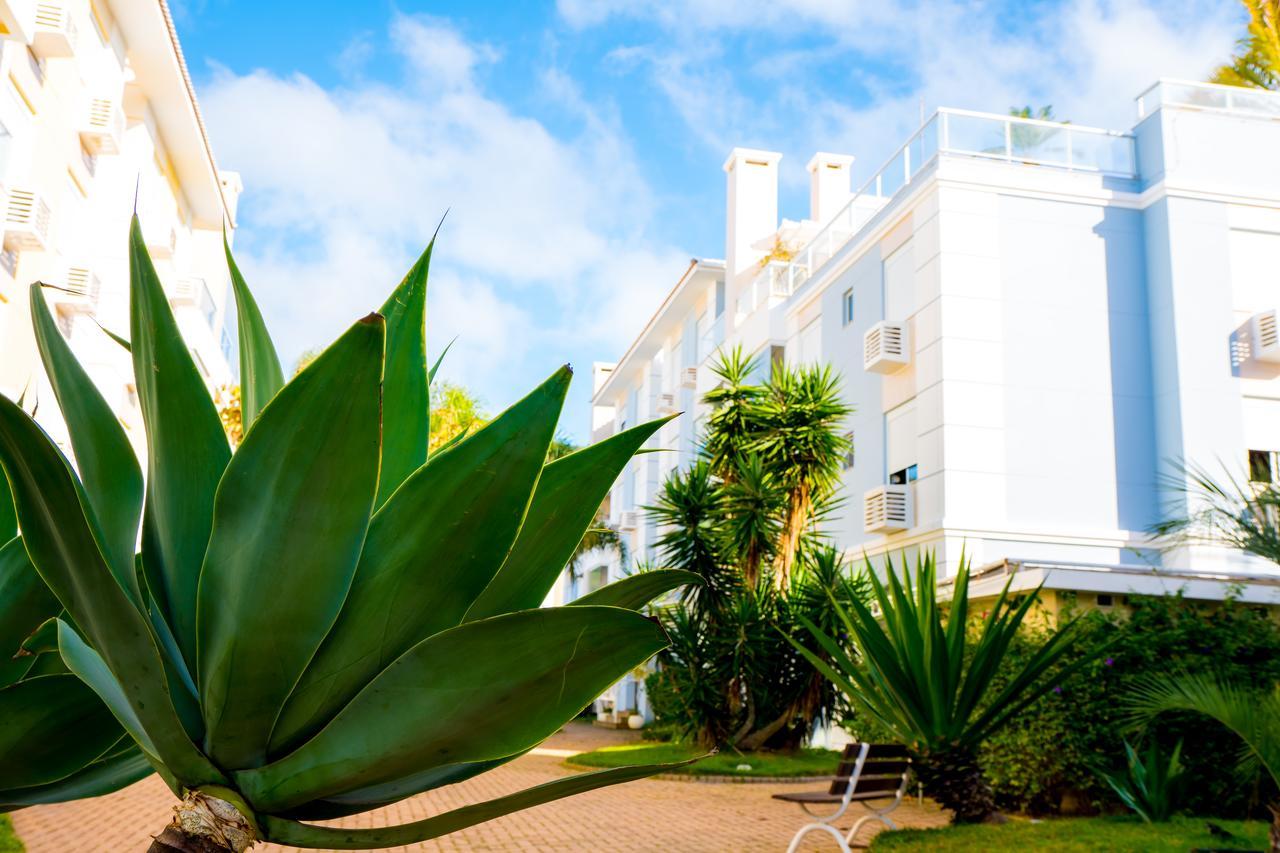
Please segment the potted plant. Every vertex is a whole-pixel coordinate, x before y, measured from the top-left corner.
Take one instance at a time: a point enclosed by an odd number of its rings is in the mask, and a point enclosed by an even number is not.
[[[645,724],[645,718],[638,710],[633,708],[630,711],[627,717],[627,724],[630,729],[634,730],[638,730],[643,728]]]

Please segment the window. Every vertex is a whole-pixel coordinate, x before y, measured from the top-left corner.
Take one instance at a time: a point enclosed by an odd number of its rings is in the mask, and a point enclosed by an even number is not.
[[[847,326],[853,323],[854,315],[854,298],[853,289],[851,288],[844,292],[842,299],[842,326]]]
[[[843,470],[851,470],[855,465],[855,455],[854,432],[849,430],[844,436],[848,446],[843,461]]]
[[[724,280],[717,280],[715,287],[715,307],[714,316],[718,318],[724,313],[726,298],[726,284]]]
[[[589,570],[587,574],[587,592],[593,592],[605,586],[607,582],[608,567],[605,565],[600,565]]]
[[[1280,483],[1280,452],[1263,450],[1248,450],[1248,456],[1249,478],[1250,482],[1267,484]]]
[[[1108,608],[1112,607],[1114,602],[1112,594],[1104,594],[1100,593],[1096,595],[1096,602],[1098,607],[1103,608]]]
[[[894,472],[889,477],[889,483],[897,485],[905,484],[916,481],[917,477],[917,465],[913,464],[908,467]]]

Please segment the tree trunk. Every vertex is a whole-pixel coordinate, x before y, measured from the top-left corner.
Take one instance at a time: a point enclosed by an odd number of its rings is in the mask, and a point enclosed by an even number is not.
[[[994,795],[981,770],[975,754],[969,750],[955,749],[917,756],[912,768],[924,787],[925,794],[953,813],[952,822],[957,824],[985,822],[996,814]]]
[[[174,819],[153,841],[147,853],[244,853],[257,839],[252,825],[232,803],[197,791],[190,791],[179,805],[174,807]]]
[[[1272,816],[1272,821],[1269,835],[1271,853],[1280,853],[1280,800],[1268,806]]]
[[[810,512],[809,487],[803,483],[788,497],[788,508],[776,561],[775,586],[780,592],[788,589],[799,543],[809,519]]]
[[[787,725],[794,716],[794,709],[788,708],[777,718],[756,731],[736,742],[735,746],[744,751],[752,751],[760,748],[775,734]]]

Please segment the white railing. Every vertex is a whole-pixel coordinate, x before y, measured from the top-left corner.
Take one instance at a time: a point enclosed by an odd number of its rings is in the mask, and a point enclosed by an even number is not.
[[[1236,112],[1280,119],[1280,93],[1263,90],[1232,86],[1179,80],[1161,79],[1136,98],[1138,118],[1144,118],[1166,104],[1175,106]]]
[[[922,169],[942,155],[1046,167],[1132,179],[1136,173],[1136,153],[1133,135],[1104,129],[1018,117],[943,108],[935,112],[852,196],[850,200],[789,262],[772,262],[763,267],[746,295],[753,311],[763,291],[788,296],[850,241],[889,200],[914,181]]]

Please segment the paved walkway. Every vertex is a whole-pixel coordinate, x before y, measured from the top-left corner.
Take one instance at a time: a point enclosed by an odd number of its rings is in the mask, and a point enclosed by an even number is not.
[[[424,844],[395,848],[402,851],[673,851],[783,851],[802,821],[799,807],[770,799],[775,792],[813,788],[814,784],[717,784],[659,780],[642,780],[580,795],[501,818]],[[30,853],[141,853],[168,821],[174,800],[159,778],[153,776],[115,794],[80,802],[30,808],[13,814],[15,829]],[[431,814],[510,793],[573,772],[561,766],[565,751],[582,751],[633,738],[635,733],[610,731],[574,723],[547,741],[540,750],[474,779],[415,797],[381,810],[340,820],[352,826],[389,825],[419,820]],[[945,823],[945,816],[927,802],[922,809],[912,799],[893,814],[900,826],[933,826]],[[802,849],[813,851],[835,850],[831,839],[811,834]],[[264,844],[253,848],[254,853],[282,853],[284,848]]]

